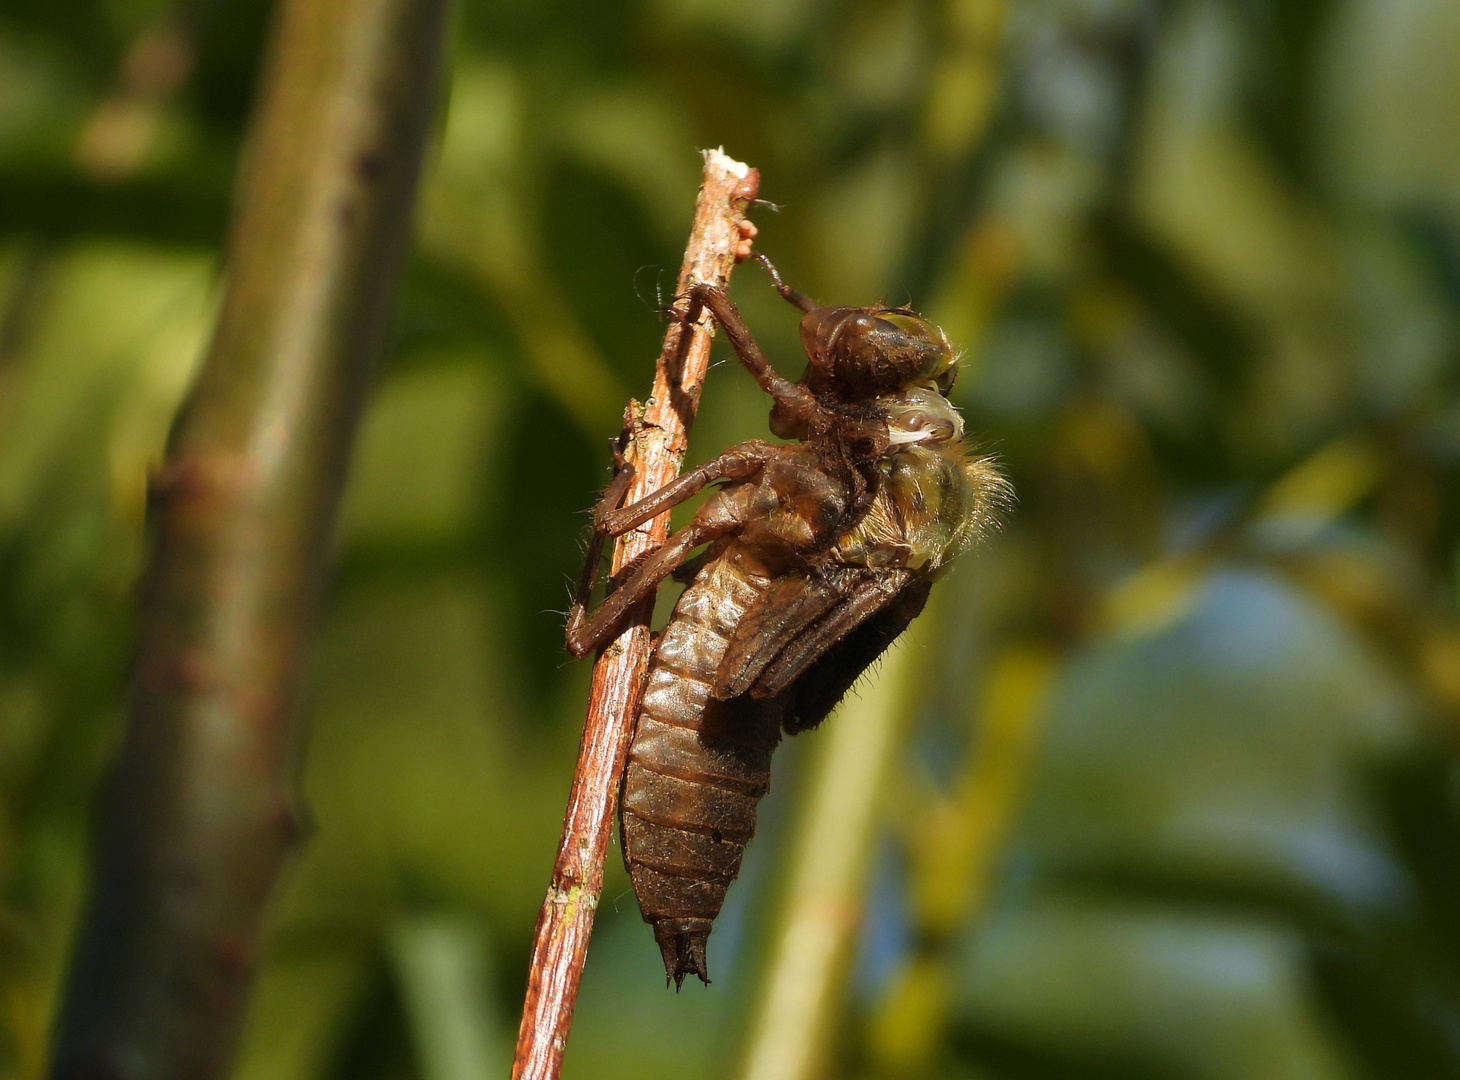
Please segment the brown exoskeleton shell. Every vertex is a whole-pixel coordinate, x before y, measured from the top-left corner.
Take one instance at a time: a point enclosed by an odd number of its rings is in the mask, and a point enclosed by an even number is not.
[[[629,473],[623,464],[595,514],[597,539],[620,534],[715,483],[722,485],[664,546],[644,560],[590,618],[585,611],[598,542],[569,618],[568,649],[581,657],[606,641],[626,612],[708,543],[651,659],[623,784],[621,826],[626,863],[645,919],[653,925],[669,977],[679,983],[691,972],[707,982],[706,941],[755,828],[757,803],[769,788],[769,760],[783,730],[791,734],[820,724],[851,685],[921,611],[935,576],[986,526],[1008,489],[989,461],[966,453],[960,417],[945,397],[956,374],[956,357],[942,333],[905,308],[817,308],[781,283],[771,267],[778,290],[805,312],[801,330],[810,363],[800,382],[783,380],[767,362],[727,295],[709,286],[696,286],[692,298],[710,309],[745,366],[774,400],[770,429],[795,444],[741,443],[630,507],[618,508]]]

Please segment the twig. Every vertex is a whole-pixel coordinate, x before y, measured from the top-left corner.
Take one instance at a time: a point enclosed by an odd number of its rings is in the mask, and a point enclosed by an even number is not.
[[[603,870],[620,781],[650,651],[651,602],[636,608],[617,637],[602,650],[595,664],[582,739],[552,879],[536,927],[527,991],[512,1073],[514,1080],[552,1080],[558,1076],[603,879]],[[635,478],[625,497],[627,505],[662,486],[678,475],[708,362],[712,325],[707,311],[691,324],[672,318],[658,362],[652,393],[645,407],[630,401],[627,420],[632,436],[628,457],[635,467]],[[692,230],[678,281],[676,312],[684,316],[691,282],[726,284],[744,238],[744,213],[758,191],[759,173],[715,151],[708,151]],[[613,573],[665,542],[670,528],[667,512],[620,538],[613,551]]]
[[[281,864],[299,835],[293,786],[293,699],[367,373],[386,331],[438,83],[446,0],[287,0],[278,9],[257,113],[251,129],[229,243],[226,291],[210,353],[175,429],[153,492],[152,532],[127,729],[99,811],[89,904],[66,988],[51,1076],[60,1080],[210,1080],[227,1074],[247,998],[264,909]]]

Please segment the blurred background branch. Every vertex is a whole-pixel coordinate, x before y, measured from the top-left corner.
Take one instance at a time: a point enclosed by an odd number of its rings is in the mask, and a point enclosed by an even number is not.
[[[151,492],[152,551],[144,579],[129,722],[98,813],[90,896],[61,1010],[53,1077],[198,1077],[227,1075],[252,980],[264,908],[284,858],[302,830],[294,784],[295,692],[367,374],[384,341],[438,81],[445,3],[414,0],[293,0],[281,6],[244,165],[228,251],[227,281],[211,349],[174,430]],[[136,109],[153,108],[179,85],[189,63],[180,38],[157,31],[131,46],[118,96],[94,115],[77,149],[80,165],[111,180],[134,169],[146,146]]]
[[[881,664],[876,683],[840,712],[832,736],[821,745],[807,777],[802,816],[788,840],[789,881],[775,917],[776,935],[770,944],[763,984],[748,1030],[742,1075],[749,1080],[798,1080],[823,1075],[842,1006],[851,952],[856,936],[882,795],[919,677],[916,664],[927,655],[923,640],[932,619],[917,622]]]

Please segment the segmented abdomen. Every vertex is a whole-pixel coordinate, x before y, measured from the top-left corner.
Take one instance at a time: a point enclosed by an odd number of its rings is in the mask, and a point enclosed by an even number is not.
[[[624,781],[621,824],[626,861],[643,916],[654,928],[669,976],[679,981],[692,972],[707,981],[704,945],[755,828],[757,804],[768,789],[770,759],[780,734],[780,706],[744,696],[726,701],[711,700],[710,689],[736,623],[771,581],[742,570],[733,548],[704,568],[682,596],[652,658]]]

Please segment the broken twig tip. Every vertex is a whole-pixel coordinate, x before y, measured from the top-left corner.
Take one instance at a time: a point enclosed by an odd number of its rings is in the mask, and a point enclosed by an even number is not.
[[[721,147],[701,151],[707,166],[718,166],[737,178],[743,180],[749,175],[750,167],[746,164],[729,157]]]

